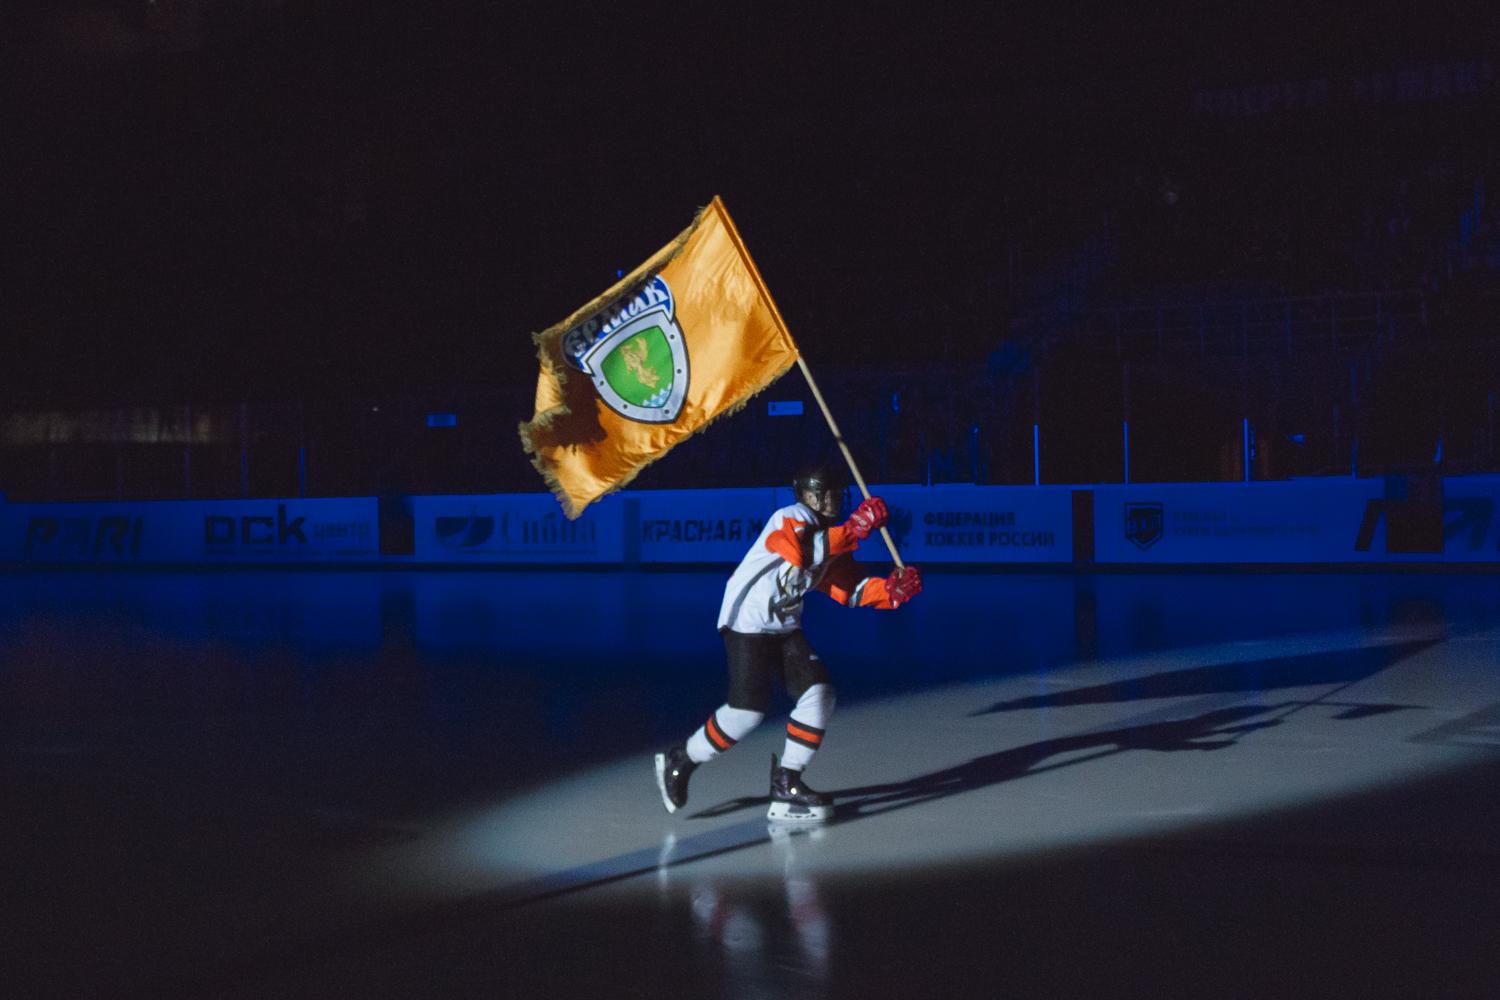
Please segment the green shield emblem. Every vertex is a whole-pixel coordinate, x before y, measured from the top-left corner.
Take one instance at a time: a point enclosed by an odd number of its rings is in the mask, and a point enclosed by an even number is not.
[[[614,411],[632,420],[650,423],[670,423],[680,412],[688,384],[688,360],[681,329],[666,308],[653,308],[637,316],[593,345],[582,358],[580,367],[591,377],[601,398]]]

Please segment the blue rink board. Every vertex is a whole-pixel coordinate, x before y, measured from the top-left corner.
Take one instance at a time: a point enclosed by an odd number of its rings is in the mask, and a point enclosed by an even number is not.
[[[567,520],[553,496],[542,493],[360,498],[0,504],[0,565],[182,565],[659,566],[736,563],[777,510],[793,502],[788,488],[692,491],[622,491],[595,502],[576,520]],[[887,531],[904,560],[917,564],[1161,566],[1184,565],[1462,565],[1500,562],[1500,476],[1437,479],[1324,477],[1276,482],[1023,487],[876,485],[892,511]],[[891,556],[880,538],[871,538],[856,557],[886,563]]]

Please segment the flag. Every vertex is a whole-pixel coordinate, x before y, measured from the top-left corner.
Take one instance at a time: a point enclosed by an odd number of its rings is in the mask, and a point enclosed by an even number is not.
[[[523,445],[570,519],[578,517],[589,503],[631,481],[643,468],[723,414],[737,410],[796,363],[798,352],[722,201],[716,197],[682,234],[597,298],[535,337],[540,363],[534,417],[519,427]]]

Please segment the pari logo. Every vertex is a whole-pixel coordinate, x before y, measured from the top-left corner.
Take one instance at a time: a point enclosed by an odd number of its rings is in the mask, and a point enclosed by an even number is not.
[[[689,362],[682,330],[675,318],[675,303],[669,284],[658,275],[648,279],[632,297],[615,303],[566,332],[561,341],[567,362],[591,378],[601,399],[617,414],[642,423],[669,423],[677,418],[685,399],[689,380]]]
[[[1147,550],[1160,540],[1164,532],[1164,505],[1159,502],[1142,502],[1140,503],[1125,503],[1124,508],[1124,530],[1126,539],[1142,550]]]
[[[98,559],[114,557],[135,556],[140,555],[143,530],[143,518],[139,516],[106,515],[97,517],[33,517],[28,521],[23,551],[26,558],[42,558]]]

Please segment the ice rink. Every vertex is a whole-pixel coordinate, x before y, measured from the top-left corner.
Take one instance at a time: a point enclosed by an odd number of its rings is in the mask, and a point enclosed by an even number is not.
[[[841,700],[808,781],[838,797],[834,824],[786,833],[764,822],[769,755],[780,750],[786,702],[742,745],[695,773],[687,809],[669,817],[653,786],[651,754],[692,731],[724,697],[724,659],[714,623],[725,572],[245,572],[31,572],[0,575],[0,783],[5,805],[7,977],[27,996],[891,996],[1495,997],[1500,986],[1500,580],[1483,573],[930,573],[925,594],[897,613],[843,610],[814,595],[805,630],[831,669]]]

